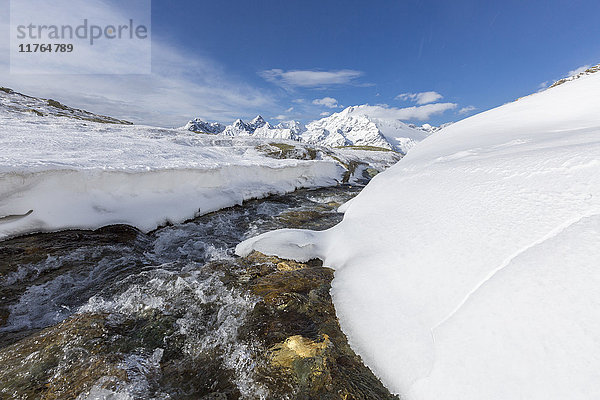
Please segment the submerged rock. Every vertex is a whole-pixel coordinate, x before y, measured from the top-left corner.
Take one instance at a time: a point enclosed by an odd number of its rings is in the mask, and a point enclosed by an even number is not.
[[[305,264],[287,261],[255,252],[240,261],[247,264],[246,273],[254,277],[245,285],[260,298],[246,323],[240,331],[240,337],[246,339],[255,338],[267,352],[258,355],[267,361],[260,363],[259,379],[268,388],[271,398],[317,399],[395,399],[351,349],[339,325],[329,293],[333,270],[323,267],[320,261],[315,260]]]
[[[270,349],[271,355],[271,362],[274,366],[279,367],[293,369],[297,362],[310,358],[317,358],[323,359],[325,352],[331,343],[326,335],[319,341],[313,341],[299,335],[295,335],[288,338],[282,343],[275,345]]]
[[[106,315],[89,314],[77,316],[59,325],[45,330],[4,349],[0,353],[0,397],[16,399],[34,399],[38,398],[49,399],[74,398],[92,387],[99,379],[103,378],[102,387],[107,389],[119,382],[127,381],[127,371],[122,367],[123,357],[107,351],[110,344],[109,331],[106,327]]]
[[[94,231],[74,231],[32,235],[0,243],[0,290],[5,300],[0,310],[0,398],[23,399],[76,399],[118,397],[142,399],[382,399],[394,398],[351,349],[339,325],[329,291],[334,272],[317,260],[300,264],[255,252],[244,258],[234,258],[228,252],[251,229],[269,230],[279,227],[327,229],[342,218],[334,210],[358,190],[348,187],[278,196],[204,216],[179,226],[166,227],[147,235],[128,227],[116,226]]]
[[[45,329],[0,350],[0,395],[18,399],[92,398],[101,394],[127,392],[136,398],[227,399],[256,398],[281,399],[394,399],[351,349],[340,329],[329,293],[333,272],[316,261],[302,264],[254,253],[247,257],[227,263],[209,263],[203,273],[218,279],[200,295],[205,298],[218,289],[220,297],[234,296],[251,299],[245,306],[247,311],[230,311],[224,318],[239,318],[237,323],[226,322],[218,316],[226,307],[217,300],[209,300],[193,308],[193,301],[201,303],[198,297],[200,289],[183,282],[185,274],[165,274],[169,278],[157,283],[158,276],[151,276],[157,286],[145,286],[146,293],[137,294],[150,298],[147,304],[139,303],[132,291],[121,297],[137,310],[124,314],[123,305],[106,307],[112,312],[95,313],[84,310],[61,323]],[[240,372],[249,374],[243,377],[252,388],[240,391]],[[170,303],[161,307],[153,306],[162,290],[161,300]],[[230,330],[229,340],[223,340],[224,329]],[[217,344],[200,343],[207,337]],[[232,368],[231,363],[240,363],[241,369]]]

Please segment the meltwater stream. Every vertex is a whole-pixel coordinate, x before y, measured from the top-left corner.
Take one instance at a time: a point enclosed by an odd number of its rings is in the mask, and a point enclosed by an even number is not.
[[[287,195],[273,196],[203,216],[183,224],[161,228],[147,235],[127,226],[113,226],[94,231],[71,231],[32,235],[0,242],[0,398],[103,398],[146,399],[309,398],[319,393],[320,398],[339,398],[345,394],[362,393],[364,398],[387,396],[386,391],[351,351],[339,329],[328,293],[332,272],[317,265],[307,266],[259,256],[248,260],[235,257],[232,250],[240,241],[266,231],[287,227],[325,230],[342,220],[337,207],[358,193],[361,187],[340,186],[314,190],[301,190]],[[294,342],[306,347],[310,357],[286,352],[287,344]]]

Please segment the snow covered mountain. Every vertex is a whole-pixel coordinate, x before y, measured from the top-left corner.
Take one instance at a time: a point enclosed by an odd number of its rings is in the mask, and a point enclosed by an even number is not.
[[[265,121],[262,116],[258,116],[248,123],[239,119],[226,127],[220,129],[211,130],[214,123],[210,124],[197,119],[190,121],[185,128],[190,130],[211,133],[221,133],[228,136],[253,136],[265,138],[290,139],[317,145],[332,147],[365,146],[396,151],[405,154],[418,142],[440,129],[427,124],[420,127],[406,124],[395,119],[370,116],[370,106],[363,105],[350,107],[340,112],[310,123],[305,126],[297,121],[282,122],[274,126]]]
[[[237,119],[233,124],[226,126],[222,133],[227,136],[240,136],[249,135],[252,133],[249,128],[247,124],[244,123],[241,119]]]
[[[197,118],[188,122],[185,126],[184,129],[200,133],[219,134],[232,137],[241,136],[253,136],[259,138],[265,138],[282,139],[300,141],[300,133],[304,130],[304,126],[296,121],[283,122],[273,126],[269,123],[260,115],[259,115],[247,123],[240,119],[238,119],[231,124],[226,126],[215,122],[207,122]]]
[[[416,143],[426,138],[429,134],[425,130],[414,128],[396,119],[384,118],[376,118],[369,115],[369,106],[362,105],[349,107],[340,112],[319,120],[309,123],[302,135],[302,140],[309,143],[325,145],[332,147],[357,146],[368,146],[389,149],[406,154]]]
[[[252,120],[247,124],[247,126],[250,132],[253,132],[260,128],[265,127],[265,126],[270,127],[270,126],[264,119],[261,115],[258,115]]]
[[[246,123],[242,120],[238,119],[231,125],[226,126],[223,130],[222,133],[227,136],[246,136],[253,135],[257,129],[263,128],[266,130],[271,129],[270,124],[266,122],[262,116],[258,115],[252,120],[248,123]]]
[[[295,135],[299,136],[302,132],[306,130],[306,128],[303,124],[298,121],[292,120],[288,121],[283,121],[276,125],[275,124],[275,128],[280,129],[290,129]]]
[[[358,196],[341,207],[346,215],[341,223],[328,231],[280,230],[258,236],[240,244],[236,251],[241,256],[253,250],[296,260],[320,259],[336,270],[331,292],[340,322],[353,348],[392,391],[409,400],[504,400],[508,399],[549,400],[592,400],[600,398],[600,173],[600,72],[585,74],[519,100],[457,122],[421,144],[394,166],[373,179]]]
[[[198,118],[190,121],[185,125],[184,129],[195,132],[202,133],[218,134],[222,133],[225,129],[225,125],[215,122],[206,122]]]
[[[414,129],[423,131],[429,135],[430,135],[439,131],[444,128],[453,124],[455,122],[450,122],[442,124],[439,126],[433,126],[427,123],[420,126],[419,126],[412,124],[408,124],[409,127]]]
[[[255,137],[282,139],[301,141],[300,136],[292,129],[288,128],[276,127],[274,128],[267,124],[255,130],[252,135]]]

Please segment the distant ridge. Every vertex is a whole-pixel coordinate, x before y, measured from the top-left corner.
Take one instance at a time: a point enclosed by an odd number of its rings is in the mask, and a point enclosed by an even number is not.
[[[418,142],[442,128],[425,124],[421,126],[410,125],[396,119],[388,118],[376,118],[369,115],[368,106],[351,106],[339,112],[305,125],[297,121],[291,121],[281,122],[273,126],[259,115],[247,123],[240,119],[227,126],[214,122],[206,122],[198,118],[190,121],[185,125],[184,129],[200,133],[219,134],[230,136],[251,136],[269,138],[286,139],[332,147],[358,147],[396,151],[405,154]]]

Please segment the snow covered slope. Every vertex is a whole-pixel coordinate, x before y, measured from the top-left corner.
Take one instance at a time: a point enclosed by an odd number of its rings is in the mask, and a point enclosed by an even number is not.
[[[111,117],[96,114],[86,111],[66,106],[55,100],[38,98],[25,95],[4,87],[0,87],[0,110],[9,111],[14,115],[31,115],[44,116],[65,117],[73,119],[103,123],[118,124],[131,124],[130,122],[116,119]]]
[[[266,138],[283,139],[299,141],[299,137],[292,129],[288,128],[273,128],[269,124],[256,129],[252,134],[252,136],[256,137]]]
[[[276,127],[274,128],[281,129],[290,129],[291,132],[298,136],[304,131],[306,130],[306,128],[303,124],[298,121],[292,120],[288,121],[283,121],[274,126]]]
[[[301,143],[249,136],[201,135],[181,130],[93,122],[101,117],[103,122],[113,121],[108,117],[103,117],[64,106],[57,115],[46,100],[0,90],[0,238],[31,232],[76,228],[97,228],[107,224],[123,223],[133,225],[143,230],[150,230],[166,222],[180,222],[195,216],[240,203],[247,199],[292,191],[298,188],[334,185],[345,179],[358,179],[367,166],[359,164],[363,153],[348,154]],[[379,152],[374,159],[365,159],[373,168],[382,169],[397,162],[398,156]],[[255,119],[252,123],[258,133],[266,125]],[[354,175],[350,178],[348,170],[351,164]]]
[[[374,178],[360,195],[342,207],[346,214],[341,224],[325,232],[288,230],[271,232],[239,244],[237,254],[245,254],[253,249],[303,261],[317,256],[336,269],[332,292],[338,315],[354,349],[391,390],[408,399],[504,400],[509,399],[600,399],[600,194],[600,73],[588,75],[455,123],[420,144],[392,168]]]

